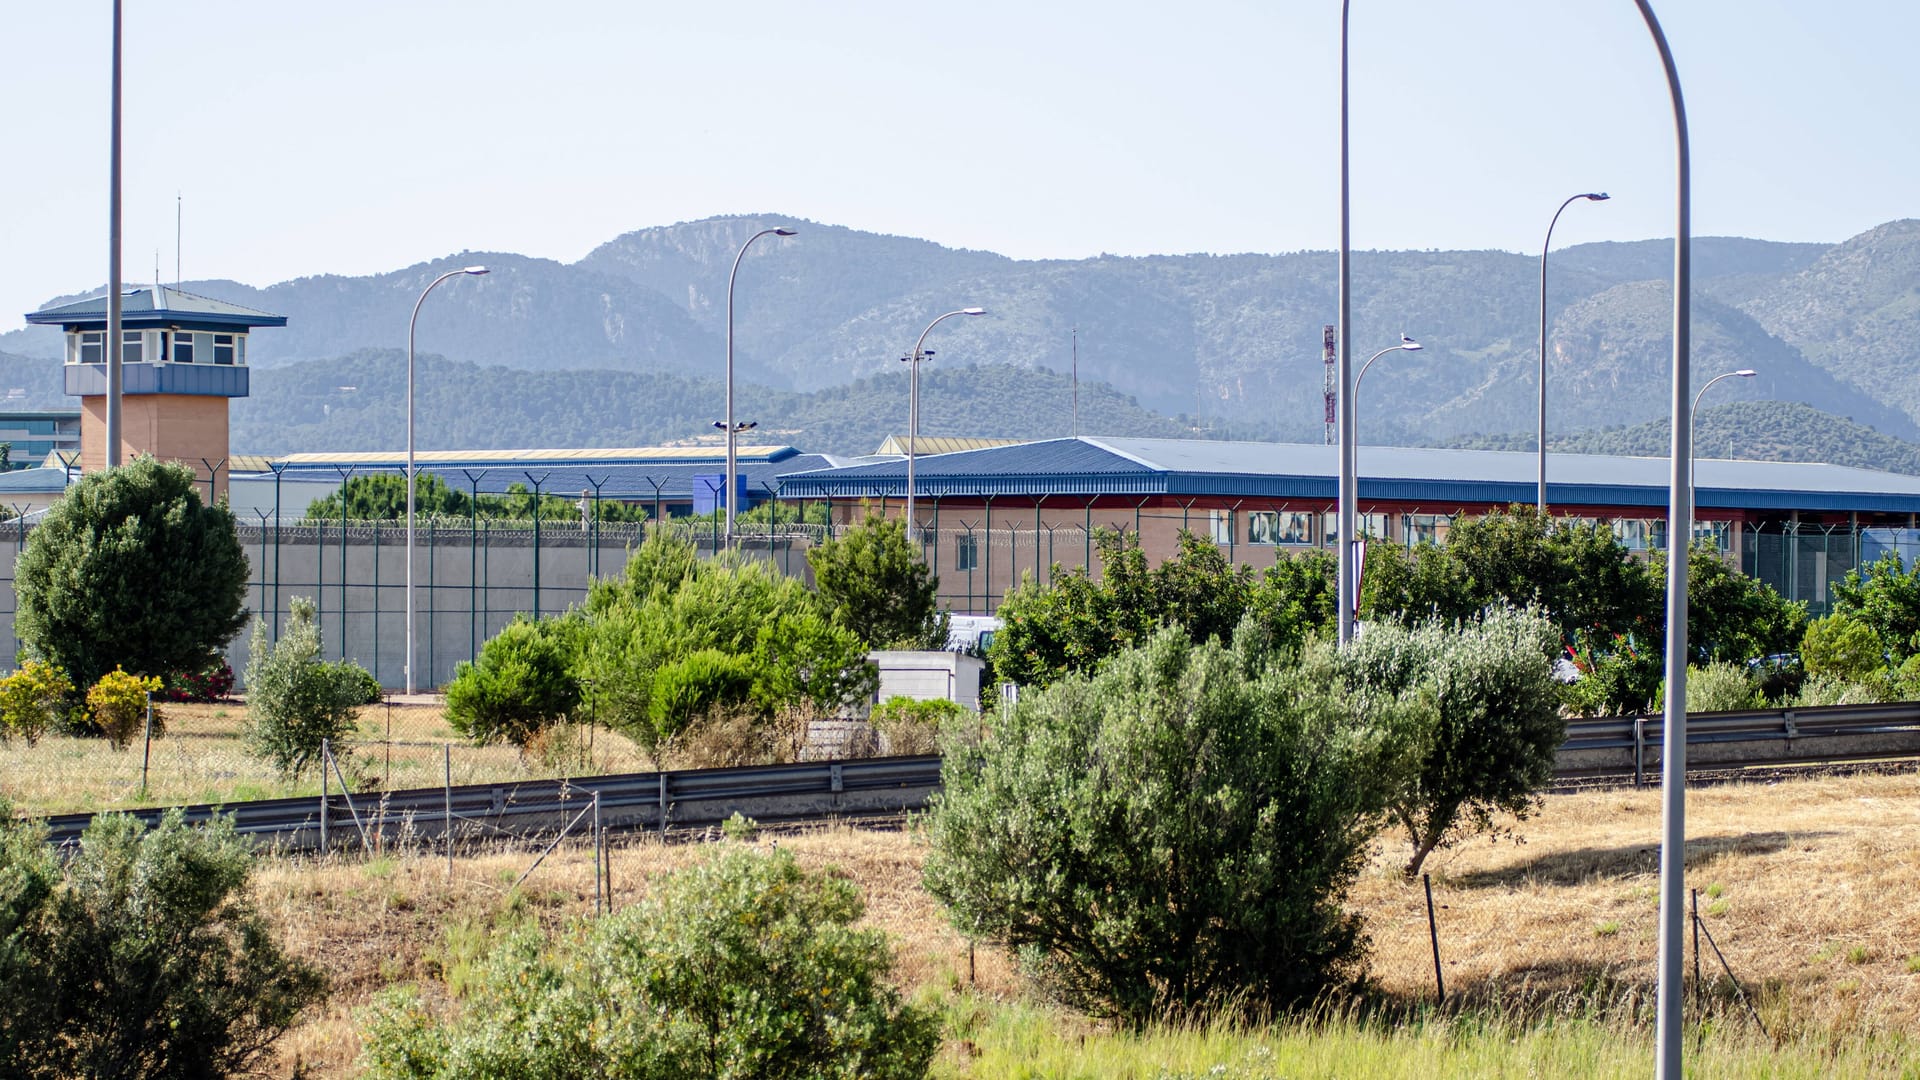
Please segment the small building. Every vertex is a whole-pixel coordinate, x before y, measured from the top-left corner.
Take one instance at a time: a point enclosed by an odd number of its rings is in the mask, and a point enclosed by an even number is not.
[[[22,411],[18,412],[0,412],[0,442],[10,446],[5,467],[16,470],[36,467],[54,455],[60,455],[66,459],[76,461],[80,446],[81,413],[77,411]]]
[[[878,650],[868,654],[878,671],[877,703],[896,697],[906,697],[917,701],[938,700],[952,701],[972,711],[978,711],[984,661],[975,656],[952,651]]]
[[[228,400],[248,396],[247,340],[253,328],[285,326],[286,318],[159,285],[128,290],[122,298],[122,342],[116,343],[122,363],[120,454],[122,461],[143,453],[191,467],[214,495],[225,489],[229,454]],[[28,324],[61,326],[66,335],[65,390],[81,400],[79,467],[88,473],[106,466],[108,298],[104,295],[26,314]]]

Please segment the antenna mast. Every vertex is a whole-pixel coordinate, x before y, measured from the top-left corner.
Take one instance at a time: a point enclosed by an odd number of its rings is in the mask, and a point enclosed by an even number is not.
[[[1072,367],[1071,371],[1072,393],[1073,434],[1077,438],[1079,434],[1078,400],[1077,391],[1077,324],[1072,329]]]
[[[1323,382],[1325,409],[1324,419],[1325,427],[1325,445],[1335,445],[1337,440],[1336,337],[1336,326],[1328,324],[1323,326],[1323,356],[1325,371]]]
[[[176,197],[176,269],[175,288],[179,288],[182,280],[181,273],[181,253],[182,218],[183,214],[181,194],[177,190]]]

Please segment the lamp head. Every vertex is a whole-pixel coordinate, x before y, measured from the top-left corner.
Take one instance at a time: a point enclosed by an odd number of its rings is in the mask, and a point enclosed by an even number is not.
[[[719,430],[725,431],[727,426],[724,421],[714,421],[711,426]]]
[[[1421,351],[1423,347],[1420,343],[1413,339],[1402,334],[1399,348],[1406,351]]]
[[[960,314],[971,316],[977,316],[986,314],[986,309],[979,307],[970,307],[961,310]]]
[[[797,234],[795,229],[785,227],[777,227],[772,230],[774,236],[789,237]]]
[[[484,266],[471,266],[463,269],[464,274],[477,276],[489,274],[490,270]]]
[[[1589,201],[1606,201],[1610,199],[1610,194],[1603,192],[1587,193],[1582,197]]]
[[[1749,378],[1757,375],[1757,371],[1753,369],[1739,369],[1732,373],[1738,377]]]
[[[757,428],[757,421],[748,421],[740,424],[738,429],[743,431]]]

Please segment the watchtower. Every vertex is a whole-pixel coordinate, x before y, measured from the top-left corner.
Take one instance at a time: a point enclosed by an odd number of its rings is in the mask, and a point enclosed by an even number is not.
[[[141,453],[190,466],[207,485],[210,499],[225,489],[229,451],[229,399],[248,396],[247,338],[252,328],[285,326],[287,318],[157,285],[129,290],[122,301],[122,401],[121,458],[126,461]],[[25,315],[29,324],[60,325],[66,333],[65,392],[82,400],[80,467],[86,473],[106,466],[107,299],[104,295]]]

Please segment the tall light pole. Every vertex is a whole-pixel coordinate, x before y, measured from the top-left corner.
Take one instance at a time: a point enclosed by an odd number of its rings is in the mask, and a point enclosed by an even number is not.
[[[1668,543],[1666,686],[1662,751],[1662,830],[1657,978],[1656,1080],[1682,1080],[1682,1003],[1685,810],[1687,609],[1687,545]],[[1684,101],[1673,56],[1649,0],[1635,0],[1659,53],[1670,96],[1676,136],[1676,215],[1673,294],[1672,431],[1669,521],[1669,538],[1691,527],[1691,414],[1686,394],[1690,386],[1690,149]]]
[[[406,399],[406,564],[405,587],[406,623],[405,692],[410,695],[416,691],[415,660],[415,600],[414,587],[416,487],[415,447],[415,330],[420,309],[427,296],[437,286],[453,277],[465,275],[486,275],[489,271],[485,266],[472,266],[443,273],[424,289],[415,304],[410,318],[408,336]]]
[[[1561,213],[1575,201],[1606,201],[1611,197],[1605,192],[1575,194],[1565,200],[1556,211],[1550,222],[1542,248],[1540,263],[1538,385],[1538,473],[1537,510],[1544,516],[1547,508],[1546,489],[1547,461],[1546,423],[1547,391],[1547,275],[1548,253],[1554,228]]]
[[[1697,412],[1702,399],[1710,388],[1719,381],[1730,378],[1751,378],[1757,376],[1757,371],[1753,369],[1740,369],[1718,375],[1706,383],[1695,396],[1689,412],[1689,423],[1690,429],[1697,421]],[[1686,542],[1690,548],[1692,542],[1693,515],[1697,506],[1697,498],[1690,496],[1690,511],[1689,526]],[[1697,490],[1697,484],[1693,479],[1696,473],[1693,463],[1694,451],[1690,446],[1689,476],[1691,485]]]
[[[1350,339],[1351,324],[1349,117],[1349,0],[1341,0],[1339,162],[1338,347],[1337,380],[1339,467],[1338,493],[1340,538],[1350,540],[1354,527],[1357,475]],[[1343,646],[1352,639],[1358,574],[1344,546],[1338,554],[1337,579],[1337,642]]]
[[[109,221],[110,243],[107,303],[108,317],[104,355],[107,380],[105,400],[105,467],[112,468],[122,463],[122,408],[123,374],[121,199],[122,177],[121,159],[122,127],[122,0],[114,0],[112,12],[111,104],[110,109]]]
[[[968,307],[943,314],[929,323],[919,336],[911,353],[901,359],[909,364],[909,420],[906,489],[906,534],[909,541],[917,540],[918,532],[914,516],[915,478],[914,466],[917,447],[918,399],[918,366],[926,354],[922,347],[932,329],[944,321],[957,316],[978,316],[986,313],[984,308]]]
[[[784,227],[771,227],[756,232],[741,245],[729,275],[726,310],[725,418],[723,422],[726,439],[726,474],[724,478],[722,495],[725,509],[725,545],[730,551],[733,545],[737,495],[736,474],[736,454],[737,436],[742,429],[736,425],[734,414],[734,289],[739,267],[747,251],[756,240],[768,235],[787,237],[795,235],[796,230]]]

